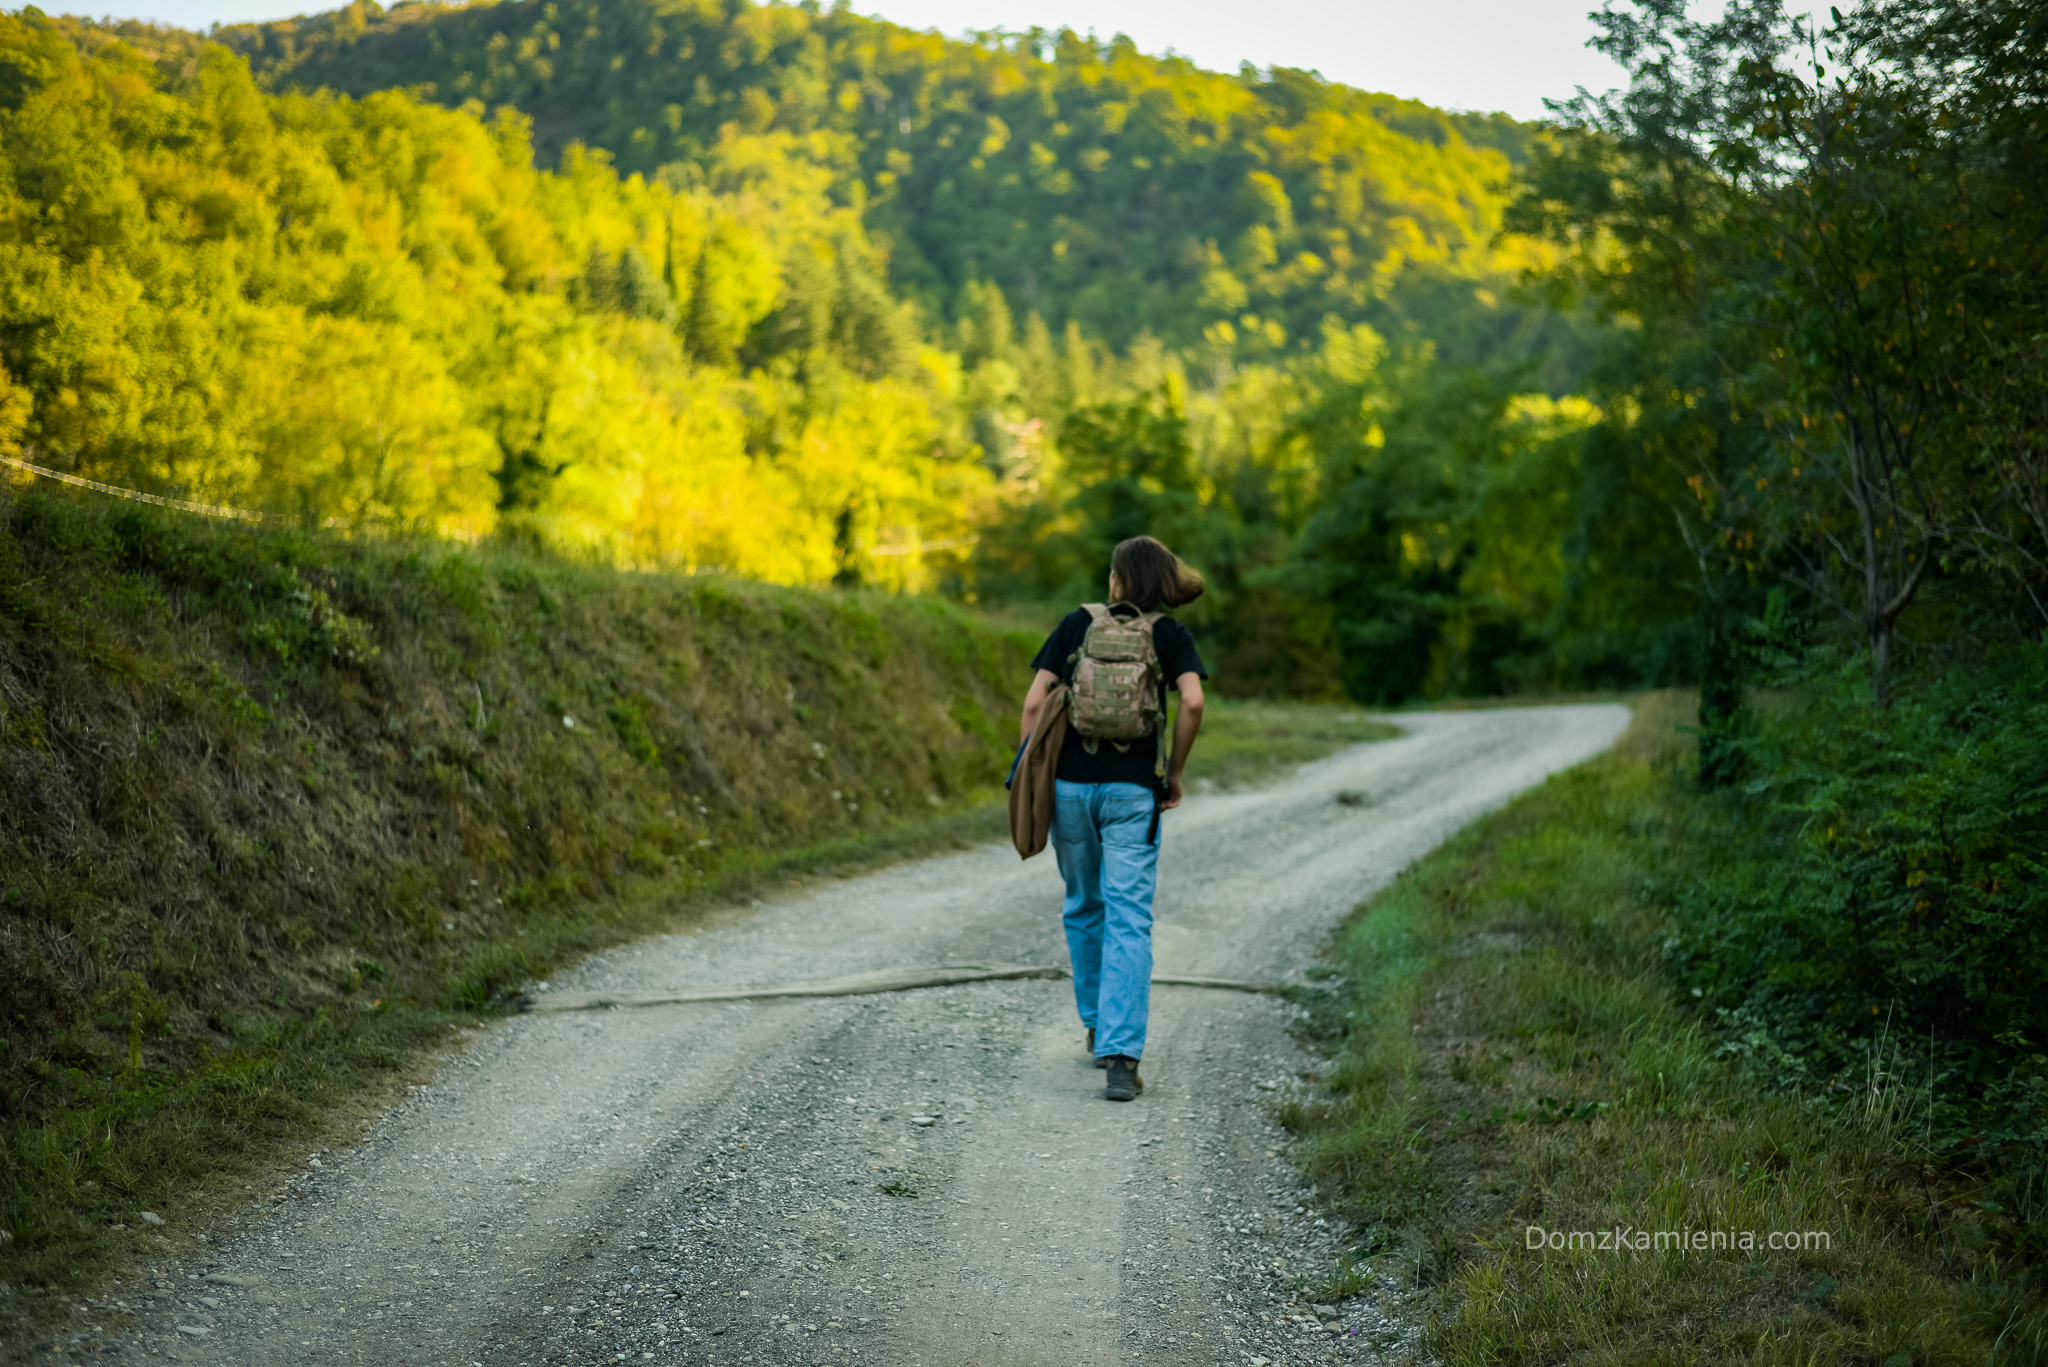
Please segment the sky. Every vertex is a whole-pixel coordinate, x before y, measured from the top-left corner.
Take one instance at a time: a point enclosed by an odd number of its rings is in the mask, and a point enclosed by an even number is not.
[[[1105,38],[1121,31],[1151,54],[1171,50],[1211,69],[1232,72],[1243,62],[1314,69],[1330,80],[1448,108],[1506,112],[1520,118],[1542,117],[1544,97],[1567,98],[1578,84],[1600,91],[1621,83],[1620,69],[1584,46],[1595,30],[1586,16],[1599,0],[1219,0],[942,0],[878,0],[875,12],[899,24],[954,33],[967,28],[1069,27]]]
[[[1595,30],[1588,16],[1597,0],[1242,0],[862,0],[853,7],[908,26],[956,35],[970,29],[1070,28],[1106,39],[1121,31],[1149,53],[1177,52],[1212,70],[1235,71],[1241,62],[1315,69],[1333,81],[1459,110],[1502,111],[1526,120],[1544,116],[1544,98],[1568,98],[1579,85],[1599,92],[1622,83],[1618,68],[1584,46]],[[129,0],[112,14],[203,30],[212,24],[277,19],[308,8],[287,0]],[[336,8],[340,4],[314,2],[312,9]]]

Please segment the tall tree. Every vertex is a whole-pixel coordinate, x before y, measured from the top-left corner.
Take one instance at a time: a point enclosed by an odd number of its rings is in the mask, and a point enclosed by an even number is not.
[[[1985,108],[1935,91],[1926,63],[1905,62],[1886,36],[1909,11],[1938,28],[1962,7],[1876,3],[1818,33],[1773,0],[1734,4],[1716,21],[1690,20],[1682,0],[1644,0],[1603,14],[1599,45],[1632,73],[1629,89],[1560,106],[1575,124],[1559,153],[1546,157],[1510,223],[1545,228],[1577,248],[1581,275],[1668,344],[1651,350],[1650,386],[1669,374],[1665,400],[1635,410],[1721,415],[1678,441],[1693,446],[1693,519],[1735,566],[1770,563],[1855,624],[1869,655],[1874,696],[1888,698],[1899,624],[1939,568],[1965,544],[1955,529],[1986,520],[1965,413],[1971,376],[1982,376],[1997,291],[1987,283],[2026,278],[1979,173]]]

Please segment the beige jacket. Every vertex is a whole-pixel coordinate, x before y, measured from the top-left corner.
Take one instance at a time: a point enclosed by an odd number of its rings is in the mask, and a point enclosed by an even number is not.
[[[1021,857],[1027,859],[1046,848],[1055,800],[1055,778],[1060,753],[1068,731],[1068,699],[1066,685],[1056,684],[1048,689],[1038,720],[1038,724],[1016,766],[1009,793],[1009,822],[1013,842]]]

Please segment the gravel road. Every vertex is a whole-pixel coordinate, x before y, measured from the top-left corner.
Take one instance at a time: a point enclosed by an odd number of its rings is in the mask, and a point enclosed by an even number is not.
[[[162,1267],[135,1303],[93,1307],[105,1331],[80,1347],[217,1364],[919,1364],[1296,1363],[1398,1360],[1415,1342],[1399,1288],[1373,1289],[1324,1315],[1289,1296],[1294,1276],[1323,1277],[1343,1244],[1297,1182],[1269,1108],[1306,1068],[1281,1000],[1204,988],[1157,986],[1140,1100],[1117,1106],[1084,1058],[1068,982],[1023,979],[846,998],[690,1004],[521,1017],[489,1030],[351,1151],[320,1154],[274,1211],[252,1210],[214,1230],[212,1259]],[[1353,748],[1259,791],[1196,797],[1166,819],[1157,911],[1158,972],[1276,981],[1298,976],[1341,915],[1463,824],[1614,741],[1628,718],[1618,705],[1403,715],[1403,738]],[[1063,962],[1055,862],[991,847],[792,894],[720,924],[600,955],[551,986],[566,991],[759,986],[916,964]]]

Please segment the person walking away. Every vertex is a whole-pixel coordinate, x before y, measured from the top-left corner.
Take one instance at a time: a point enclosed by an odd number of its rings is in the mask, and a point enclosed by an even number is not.
[[[1078,1010],[1095,1065],[1107,1069],[1106,1099],[1132,1101],[1144,1084],[1138,1073],[1147,1027],[1152,956],[1151,932],[1162,814],[1181,803],[1183,770],[1201,725],[1206,672],[1188,629],[1165,612],[1194,601],[1203,593],[1203,579],[1159,541],[1142,535],[1119,543],[1111,558],[1107,604],[1087,604],[1064,617],[1033,660],[1036,673],[1024,700],[1021,734],[1027,744],[1053,687],[1064,685],[1069,730],[1057,759],[1050,838],[1066,887],[1063,913]],[[1178,693],[1179,707],[1168,737],[1168,690]]]

